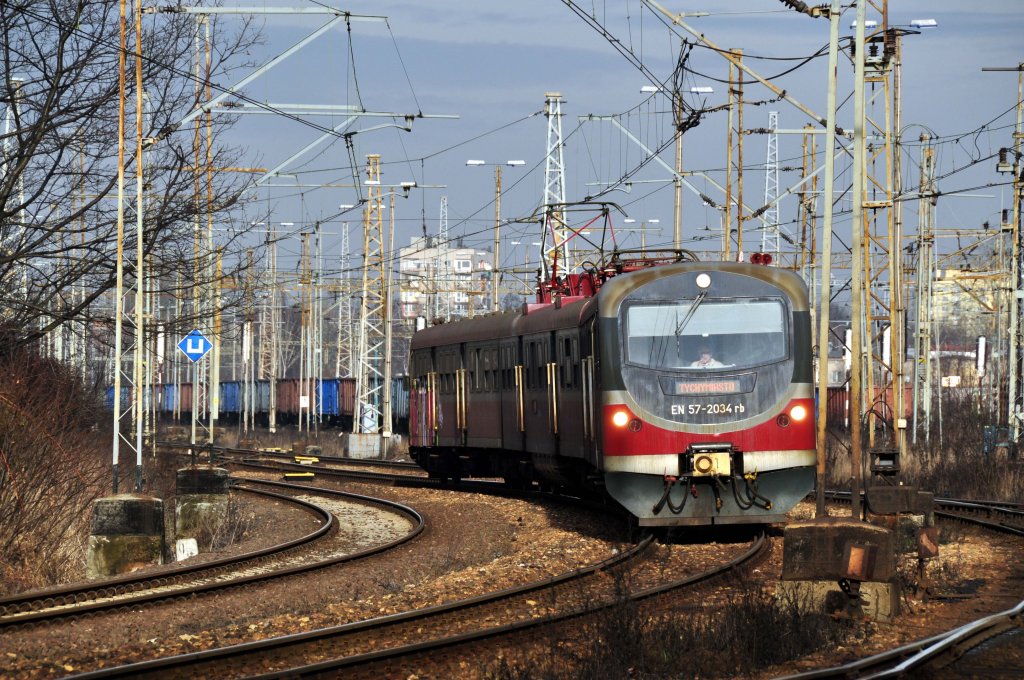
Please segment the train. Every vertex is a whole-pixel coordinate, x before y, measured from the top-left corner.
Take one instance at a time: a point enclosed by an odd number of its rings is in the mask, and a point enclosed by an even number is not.
[[[555,279],[520,309],[430,326],[413,334],[409,366],[409,440],[411,457],[434,478],[501,478],[512,486],[533,486],[600,495],[624,507],[640,526],[661,527],[730,524],[761,524],[784,521],[786,512],[813,489],[815,472],[815,416],[810,319],[806,285],[794,272],[753,262],[702,262],[680,257],[619,259]],[[701,365],[702,350],[716,358]]]
[[[276,379],[276,423],[283,426],[297,422],[303,395],[314,395],[314,415],[318,415],[322,424],[351,431],[355,396],[355,377],[311,379],[305,390],[300,390],[300,380],[296,378],[280,378]],[[192,411],[192,383],[158,383],[146,397],[145,403],[151,406],[155,402],[155,410],[163,418],[168,419],[179,413],[186,419]],[[243,381],[220,381],[218,392],[218,418],[224,422],[238,422],[244,412],[246,400],[249,394]],[[392,428],[395,433],[407,433],[408,409],[408,381],[405,375],[392,378]],[[252,411],[258,423],[266,426],[269,420],[270,402],[270,380],[261,379],[250,382]],[[129,408],[131,401],[130,387],[122,387],[122,410]],[[113,409],[113,387],[107,387],[105,400],[108,411]]]

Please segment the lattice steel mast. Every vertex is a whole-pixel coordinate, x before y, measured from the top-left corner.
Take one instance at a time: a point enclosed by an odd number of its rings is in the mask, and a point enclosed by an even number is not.
[[[353,431],[357,433],[377,434],[380,427],[383,378],[383,355],[385,340],[385,296],[382,197],[380,182],[380,155],[371,153],[368,157],[366,186],[368,190],[367,202],[364,212],[363,261],[359,327],[358,359],[355,396]]]

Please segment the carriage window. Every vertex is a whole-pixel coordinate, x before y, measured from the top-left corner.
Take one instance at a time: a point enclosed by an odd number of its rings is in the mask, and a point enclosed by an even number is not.
[[[483,380],[482,389],[485,391],[493,391],[493,379],[492,350],[488,348],[482,350],[482,360]]]
[[[574,377],[573,350],[574,343],[572,338],[566,337],[561,339],[561,351],[560,364],[561,386],[565,388],[571,388],[575,386]]]
[[[546,385],[545,368],[544,364],[545,358],[542,353],[542,346],[541,341],[531,341],[528,345],[528,359],[525,372],[527,377],[527,389],[538,389],[542,388]]]
[[[470,389],[475,392],[480,391],[482,381],[481,378],[481,350],[478,348],[470,350],[469,355],[470,362],[469,371],[469,381]]]
[[[574,337],[572,339],[571,353],[572,383],[573,387],[577,387],[581,384],[580,375],[580,358],[579,353],[578,338]]]
[[[517,358],[516,347],[511,345],[506,347],[505,383],[504,386],[507,389],[513,389],[515,386],[515,369],[517,362]]]
[[[631,363],[654,368],[685,370],[749,367],[780,361],[788,356],[786,306],[780,298],[768,299],[706,300],[695,307],[691,301],[630,305],[625,310],[625,341],[626,360]]]

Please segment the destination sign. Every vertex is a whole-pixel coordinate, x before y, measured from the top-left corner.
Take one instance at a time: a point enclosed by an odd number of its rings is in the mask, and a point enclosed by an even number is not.
[[[677,381],[675,394],[727,394],[739,392],[739,382],[735,380],[721,380],[712,382],[693,382]]]
[[[750,373],[741,375],[725,376],[717,376],[713,378],[691,378],[660,376],[660,383],[664,394],[672,396],[698,396],[721,395],[748,393],[754,389],[755,374]]]

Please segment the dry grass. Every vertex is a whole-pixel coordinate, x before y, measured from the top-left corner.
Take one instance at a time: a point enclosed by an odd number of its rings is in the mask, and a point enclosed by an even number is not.
[[[741,677],[766,667],[799,657],[845,638],[851,630],[850,623],[812,612],[800,602],[779,602],[757,587],[741,590],[722,606],[689,608],[670,614],[650,615],[624,597],[619,606],[582,627],[572,638],[552,638],[549,648],[531,657],[503,658],[481,670],[481,676],[490,680],[556,680],[567,677],[658,678]]]
[[[908,431],[908,451],[901,461],[900,479],[906,484],[915,485],[938,496],[982,500],[1015,501],[1019,499],[1019,490],[1024,482],[1024,461],[997,454],[982,453],[983,428],[991,423],[971,395],[951,393],[946,395],[943,402],[941,427],[935,409],[930,433],[919,432],[916,444],[912,442]],[[829,488],[849,488],[852,468],[848,433],[838,433],[830,437],[826,455]],[[870,478],[869,466],[868,437],[863,436],[865,480]],[[878,431],[876,442],[877,447],[891,446],[891,442],[885,442],[885,432]]]

